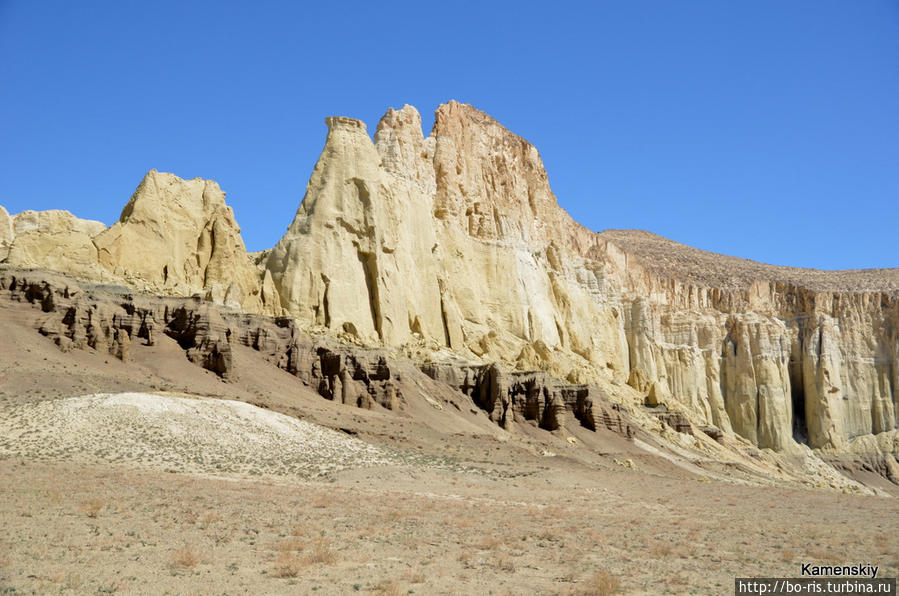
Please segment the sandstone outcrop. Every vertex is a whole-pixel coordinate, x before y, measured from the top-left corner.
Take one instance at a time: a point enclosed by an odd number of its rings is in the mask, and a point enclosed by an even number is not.
[[[249,260],[232,209],[225,204],[224,193],[215,182],[201,179],[183,180],[171,174],[150,170],[123,210],[117,223],[94,238],[100,264],[116,278],[123,278],[135,285],[144,283],[148,289],[178,295],[189,295],[196,292],[207,294],[213,301],[255,312],[263,311],[257,276]]]
[[[361,340],[395,346],[420,340],[473,356],[547,369],[560,376],[577,375],[605,343],[624,344],[623,330],[610,328],[618,316],[617,309],[593,297],[598,288],[570,281],[579,274],[596,278],[590,269],[577,271],[563,263],[564,250],[590,250],[593,234],[573,222],[556,204],[535,148],[472,107],[452,102],[439,108],[432,136],[423,139],[419,114],[410,106],[385,114],[372,141],[361,121],[330,117],[328,138],[294,222],[270,254],[266,264],[285,309],[304,324],[357,335]],[[621,351],[610,351],[610,364],[620,369],[626,366]],[[579,325],[579,320],[600,320],[609,323],[588,330]]]
[[[622,416],[618,404],[612,404],[605,393],[595,385],[563,383],[541,371],[520,372],[504,370],[495,364],[481,365],[450,361],[425,363],[422,367],[423,372],[432,378],[448,385],[470,397],[494,422],[507,429],[511,429],[514,422],[530,422],[543,429],[552,431],[574,424],[578,424],[595,431],[598,425],[631,438],[635,431]]]
[[[215,182],[199,179],[183,180],[171,174],[150,170],[123,210],[118,222],[108,229],[100,222],[79,219],[66,211],[25,211],[9,219],[4,209],[0,215],[0,259],[13,266],[52,269],[99,281],[127,284],[143,291],[180,296],[199,295],[207,300],[252,312],[280,313],[277,296],[263,294],[259,274],[247,255],[233,212],[225,203],[224,193]]]
[[[135,294],[114,286],[97,286],[47,273],[5,267],[0,267],[0,298],[29,304],[45,313],[38,323],[38,332],[54,341],[64,351],[89,348],[128,361],[133,341],[153,345],[162,334],[175,340],[184,351],[187,359],[227,380],[234,376],[233,346],[239,345],[254,349],[273,365],[298,377],[326,399],[361,408],[399,410],[404,402],[404,387],[420,393],[425,375],[467,395],[496,422],[510,429],[513,420],[538,422],[543,429],[555,430],[567,424],[581,424],[595,430],[597,423],[624,436],[632,436],[634,427],[597,387],[564,385],[542,373],[507,373],[492,365],[449,363],[423,366],[423,372],[412,366],[400,366],[387,350],[344,345],[329,338],[312,338],[289,317],[275,318],[221,309],[203,300]],[[413,377],[410,384],[403,384],[405,376]],[[472,386],[458,380],[472,378]]]
[[[0,204],[0,261],[4,260],[8,254],[9,248],[14,237],[14,232],[13,221],[4,207]]]
[[[102,272],[98,266],[92,237],[106,228],[102,222],[81,219],[64,210],[35,211],[27,210],[13,216],[10,221],[12,229],[7,241],[6,262],[17,266],[28,267],[41,267],[68,272],[90,278],[98,278],[102,276]],[[0,216],[0,227],[3,227],[5,210]]]
[[[416,343],[521,370],[540,369],[564,379],[627,384],[650,403],[668,403],[688,409],[698,422],[741,436],[762,447],[785,450],[800,441],[815,447],[839,448],[855,436],[896,431],[899,388],[896,339],[899,278],[896,271],[829,273],[773,267],[696,251],[646,233],[612,231],[595,234],[575,223],[558,207],[536,148],[470,106],[451,102],[438,108],[431,136],[422,137],[418,112],[408,106],[384,115],[372,140],[361,121],[329,117],[327,141],[293,225],[268,257],[267,266],[284,308],[305,325],[352,334],[367,343],[401,346]]]
[[[258,351],[274,365],[299,377],[326,398],[350,405],[369,408],[378,405],[395,410],[403,396],[396,386],[400,376],[383,351],[363,348],[349,348],[326,338],[315,340],[301,331],[292,320],[222,310],[204,300],[134,294],[112,286],[91,286],[59,275],[0,267],[0,291],[10,300],[29,303],[47,313],[38,324],[38,332],[51,339],[64,351],[89,348],[128,361],[132,342],[154,345],[161,333],[174,339],[184,351],[187,359],[227,380],[234,374],[233,345],[243,345]]]
[[[223,193],[214,182],[150,172],[125,208],[119,222],[107,230],[73,229],[61,235],[11,230],[0,211],[0,252],[8,245],[7,263],[68,271],[92,279],[122,282],[145,291],[185,296],[195,294],[254,313],[280,316],[239,341],[255,346],[283,369],[305,376],[324,394],[347,403],[393,405],[399,398],[393,377],[384,377],[379,349],[401,351],[426,364],[428,374],[472,397],[499,425],[525,420],[549,430],[567,420],[590,427],[601,417],[615,427],[614,414],[589,405],[606,400],[651,406],[663,423],[680,433],[697,428],[715,439],[736,435],[762,448],[791,452],[801,445],[863,457],[866,449],[895,455],[899,422],[899,269],[825,272],[771,266],[696,250],[645,232],[614,230],[595,233],[577,224],[558,206],[537,149],[470,105],[451,102],[438,108],[431,135],[424,137],[418,112],[410,106],[386,112],[372,139],[361,121],[340,117],[327,118],[328,136],[293,222],[275,248],[248,256]],[[213,331],[223,325],[194,307],[152,317],[193,351],[190,356],[225,377],[228,371],[227,342]],[[364,357],[346,354],[334,340],[293,340],[308,331],[376,350]],[[460,359],[468,365],[450,367],[450,377],[438,364]],[[78,325],[61,334],[82,342]],[[73,318],[86,327],[87,314],[77,310]],[[103,341],[123,343],[104,328]]]

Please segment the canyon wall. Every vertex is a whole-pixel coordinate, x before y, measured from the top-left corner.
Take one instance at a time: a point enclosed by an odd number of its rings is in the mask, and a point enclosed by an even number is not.
[[[823,272],[769,266],[692,249],[642,231],[593,232],[577,224],[557,204],[537,149],[470,105],[451,102],[438,108],[432,133],[424,138],[419,113],[410,106],[386,112],[372,138],[361,121],[340,117],[327,118],[327,139],[293,222],[276,246],[249,259],[223,192],[211,181],[181,179],[152,171],[142,183],[114,227],[65,241],[80,248],[69,261],[55,261],[8,229],[6,211],[0,211],[0,241],[11,265],[53,267],[93,279],[114,280],[151,291],[179,295],[196,294],[252,312],[289,316],[304,329],[364,345],[402,349],[431,371],[438,361],[459,357],[480,366],[496,363],[504,370],[540,371],[569,383],[598,385],[615,398],[682,409],[697,422],[741,436],[760,447],[789,451],[799,442],[818,449],[851,450],[861,446],[896,453],[899,398],[899,270]],[[514,407],[500,416],[504,425],[517,415]],[[57,241],[46,233],[38,244],[48,246]]]

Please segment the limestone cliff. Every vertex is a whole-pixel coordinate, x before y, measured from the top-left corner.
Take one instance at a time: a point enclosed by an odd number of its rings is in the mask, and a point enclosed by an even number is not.
[[[573,222],[556,204],[536,149],[473,108],[452,102],[439,108],[433,134],[424,140],[418,113],[410,106],[388,112],[379,125],[373,143],[361,122],[342,118],[328,118],[329,136],[294,222],[270,255],[267,264],[285,309],[306,324],[322,326],[336,332],[349,331],[366,340],[397,346],[419,340],[468,354],[534,366],[542,361],[562,377],[579,370],[605,343],[624,344],[623,329],[613,328],[619,312],[594,294],[600,289],[594,282],[572,283],[571,276],[595,276],[590,270],[574,271],[563,262],[563,251],[588,250],[594,235]],[[608,323],[601,334],[583,334],[575,321],[592,318]],[[609,362],[621,369],[625,362],[617,350]],[[553,347],[571,348],[553,356]]]
[[[760,446],[783,450],[800,441],[815,447],[845,448],[856,436],[896,432],[899,373],[899,274],[894,270],[870,272],[814,272],[768,266],[693,250],[645,233],[608,231],[597,235],[575,223],[557,204],[536,148],[470,106],[451,102],[438,108],[431,136],[423,138],[419,114],[410,106],[385,114],[372,140],[361,122],[344,118],[328,118],[328,138],[294,222],[268,257],[266,265],[285,310],[305,324],[352,335],[364,342],[400,346],[430,354],[446,348],[466,357],[522,369],[540,368],[560,377],[610,384],[620,395],[682,406],[698,421],[738,434]]]
[[[14,232],[13,221],[4,207],[0,205],[0,261],[4,260],[8,255],[9,247],[13,240],[15,234]]]
[[[251,312],[290,316],[303,330],[338,336],[354,343],[403,351],[434,376],[444,375],[439,363],[461,358],[470,373],[456,383],[461,391],[479,393],[476,402],[505,427],[522,418],[552,429],[557,423],[556,411],[566,408],[585,425],[587,398],[577,387],[590,383],[621,404],[668,407],[665,419],[678,433],[697,425],[707,436],[737,435],[759,447],[791,452],[801,444],[834,452],[899,453],[899,270],[824,272],[775,267],[692,249],[645,232],[619,231],[592,232],[577,224],[557,204],[537,149],[470,105],[453,102],[438,107],[431,135],[424,137],[418,112],[410,106],[386,112],[372,138],[361,121],[340,117],[327,118],[328,136],[293,222],[274,248],[248,257],[224,194],[215,182],[150,172],[127,204],[118,223],[104,231],[69,222],[63,234],[18,230],[16,220],[0,209],[0,257],[15,265],[53,268],[104,281],[117,280],[148,291],[179,295],[195,294]]]
[[[231,208],[225,204],[224,193],[215,182],[199,179],[183,180],[173,175],[152,170],[147,174],[122,211],[119,221],[108,229],[100,222],[82,220],[65,211],[26,211],[9,218],[4,209],[0,214],[0,257],[11,265],[59,270],[89,279],[126,284],[139,289],[163,294],[186,296],[198,294],[214,302],[254,312],[276,312],[276,303],[264,304],[256,270],[249,259]]]
[[[201,179],[183,180],[173,175],[152,170],[148,173],[124,208],[118,222],[94,238],[100,264],[113,274],[133,277],[153,288],[165,288],[176,294],[188,294],[198,290],[208,293],[215,301],[257,312],[262,309],[259,286],[231,209],[225,203],[224,193],[215,182]]]
[[[36,211],[26,210],[9,219],[12,229],[7,241],[6,261],[11,264],[24,267],[42,267],[69,272],[86,277],[97,278],[102,277],[102,272],[97,263],[96,251],[91,238],[106,228],[102,222],[80,219],[66,211],[60,210]],[[0,227],[3,227],[5,210],[0,215]]]
[[[895,438],[899,397],[899,274],[896,270],[825,272],[775,267],[698,251],[646,233],[616,231],[602,233],[607,253],[626,251],[628,265],[617,273],[619,285],[633,299],[626,326],[630,351],[630,383],[643,392],[652,389],[664,398],[688,404],[709,419],[729,424],[737,433],[764,447],[787,449],[794,438],[815,447],[844,449],[859,436],[883,433]]]

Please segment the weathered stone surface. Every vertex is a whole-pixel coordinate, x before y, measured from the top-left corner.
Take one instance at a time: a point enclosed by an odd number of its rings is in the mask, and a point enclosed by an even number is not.
[[[179,295],[195,294],[248,311],[290,316],[273,326],[254,323],[265,337],[282,342],[269,355],[284,368],[308,375],[323,393],[346,402],[392,404],[390,380],[380,378],[378,358],[343,355],[337,344],[312,348],[285,336],[293,326],[371,348],[400,348],[420,361],[460,358],[475,367],[450,383],[470,395],[476,385],[479,402],[500,425],[524,419],[550,429],[567,415],[588,426],[602,415],[577,386],[594,386],[626,403],[667,406],[698,427],[715,427],[725,436],[738,435],[765,449],[792,450],[801,442],[820,449],[893,449],[899,418],[899,270],[825,272],[775,267],[696,250],[645,232],[616,230],[594,233],[575,223],[556,203],[537,149],[473,107],[453,101],[438,108],[432,133],[425,139],[418,112],[409,106],[386,112],[371,140],[362,121],[341,117],[327,118],[328,136],[294,220],[276,247],[247,257],[234,217],[216,183],[151,172],[126,207],[118,224],[91,239],[98,250],[96,264],[90,260],[90,229],[20,241],[15,228],[9,260],[25,266],[50,267],[101,280],[121,280],[142,290]],[[206,365],[225,375],[224,344],[218,339],[196,352]],[[539,376],[568,379],[568,389]],[[76,328],[64,334],[73,343],[82,336]]]
[[[225,204],[224,193],[215,182],[201,179],[183,180],[171,174],[150,170],[123,210],[117,223],[94,238],[100,265],[112,276],[146,290],[177,295],[191,295],[198,292],[215,302],[241,308],[251,312],[263,312],[258,278],[249,260],[232,209]]]
[[[42,267],[62,271],[89,278],[100,278],[104,274],[97,265],[96,250],[91,237],[106,228],[102,222],[81,219],[64,210],[50,210],[48,211],[24,211],[11,217],[12,230],[10,236],[8,228],[7,235],[6,263],[23,267]],[[0,228],[4,227],[4,211],[0,216]],[[4,242],[0,240],[0,252]]]
[[[361,122],[343,118],[328,118],[329,135],[298,212],[286,235],[270,253],[266,265],[286,310],[306,325],[357,336],[361,341],[396,346],[419,341],[449,348],[465,356],[504,361],[526,368],[544,368],[563,377],[577,372],[604,342],[623,343],[625,334],[615,323],[618,311],[593,298],[596,289],[569,282],[581,273],[568,267],[556,242],[572,245],[589,244],[590,233],[572,222],[556,205],[535,149],[472,107],[451,103],[440,107],[432,136],[424,140],[418,113],[410,106],[388,112],[380,123],[373,144]],[[581,319],[608,321],[598,334],[577,325]],[[623,369],[626,360],[617,351],[602,363]]]
[[[360,122],[342,118],[329,119],[328,139],[294,223],[267,260],[282,306],[304,324],[351,335],[364,343],[398,346],[416,344],[452,351],[467,359],[525,370],[539,369],[558,377],[601,384],[626,382],[651,404],[670,403],[726,433],[735,432],[762,447],[789,450],[796,440],[817,447],[839,447],[851,438],[897,428],[897,346],[899,275],[896,271],[826,273],[774,267],[690,249],[643,232],[612,231],[595,234],[576,224],[558,207],[536,149],[473,107],[452,102],[438,108],[431,136],[424,139],[415,109],[389,110],[379,124],[373,143]],[[494,417],[516,415],[506,407]]]
[[[514,422],[532,423],[543,429],[552,431],[573,424],[579,424],[591,430],[601,426],[627,437],[633,436],[634,431],[621,415],[617,405],[610,403],[607,396],[596,386],[563,383],[540,371],[520,372],[503,370],[495,364],[481,365],[456,361],[443,361],[422,364],[422,371],[433,379],[447,384],[468,396],[495,422],[506,429],[511,429]]]
[[[15,234],[14,233],[13,221],[4,207],[0,204],[0,261],[4,260],[8,254],[9,247],[12,243]]]
[[[114,287],[86,286],[65,276],[0,267],[0,291],[10,300],[31,303],[47,314],[38,325],[39,333],[53,339],[62,350],[93,349],[127,361],[133,340],[152,345],[160,333],[173,338],[185,352],[186,359],[228,380],[234,375],[233,345],[243,345],[258,351],[273,364],[299,377],[325,398],[360,407],[398,409],[403,398],[399,387],[400,375],[383,351],[359,347],[351,348],[327,339],[314,340],[300,330],[292,319],[275,318],[224,310],[197,298],[186,299],[124,293]]]
[[[34,211],[27,210],[13,216],[13,228],[16,236],[30,232],[38,232],[46,234],[55,234],[67,232],[81,233],[93,237],[107,228],[102,222],[77,218],[67,211],[61,210]]]

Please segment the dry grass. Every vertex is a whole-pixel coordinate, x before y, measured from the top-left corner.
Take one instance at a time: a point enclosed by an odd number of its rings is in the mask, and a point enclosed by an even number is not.
[[[220,515],[215,512],[207,512],[200,520],[200,527],[205,530],[215,523],[222,519]]]
[[[485,536],[477,543],[476,547],[481,550],[495,550],[499,549],[503,545],[503,541],[498,538],[494,536]]]
[[[677,482],[648,491],[638,473],[616,472],[611,481],[578,490],[562,485],[570,493],[565,516],[546,518],[537,505],[557,503],[559,487],[540,479],[498,484],[486,479],[473,489],[448,488],[446,477],[428,476],[428,493],[418,493],[422,484],[359,487],[354,476],[334,482],[267,483],[263,480],[234,480],[127,470],[0,460],[0,517],[5,533],[0,550],[0,585],[16,587],[17,593],[59,593],[65,584],[69,593],[102,594],[115,584],[125,593],[329,593],[488,594],[613,594],[652,587],[675,594],[718,594],[739,571],[780,576],[813,551],[826,557],[840,549],[860,557],[878,559],[880,550],[896,547],[886,530],[863,525],[873,516],[888,520],[893,513],[891,501],[847,495],[728,485],[699,486],[700,495],[684,499]],[[108,503],[95,521],[79,513],[78,504],[98,497]],[[695,518],[708,523],[693,542],[683,538]],[[66,485],[68,498],[54,506],[50,489]],[[709,507],[717,496],[723,502],[737,494],[737,507]],[[384,521],[396,511],[416,513],[391,525]],[[453,520],[475,519],[467,531],[454,526]],[[785,539],[781,527],[793,522],[798,529]],[[196,523],[186,523],[189,511],[199,512]],[[609,502],[603,509],[596,506],[598,493]],[[792,564],[782,560],[785,551],[795,552]],[[884,566],[894,565],[894,555],[880,559]],[[759,508],[767,507],[772,516],[758,517]],[[215,511],[222,519],[203,517]],[[685,520],[667,527],[669,519]]]
[[[890,555],[892,550],[891,545],[891,541],[890,537],[886,534],[878,534],[873,541],[883,555]]]
[[[303,568],[306,567],[306,561],[292,552],[285,551],[278,554],[274,560],[271,574],[275,577],[282,578],[294,578],[298,576]]]
[[[516,567],[514,561],[510,557],[506,556],[498,556],[494,561],[493,566],[495,569],[510,573],[514,573],[516,571]]]
[[[673,552],[673,548],[671,544],[663,542],[657,542],[650,546],[649,551],[651,555],[657,558],[666,558],[670,556]]]
[[[406,589],[398,582],[394,580],[388,580],[380,583],[377,587],[378,593],[384,596],[401,596],[407,593]]]
[[[105,502],[96,498],[80,503],[79,509],[83,514],[90,518],[96,518],[105,505]]]
[[[609,596],[620,593],[620,580],[606,570],[597,570],[590,576],[580,584],[578,593],[587,596]]]
[[[273,548],[280,552],[301,552],[304,548],[304,544],[300,540],[294,539],[288,539],[276,543]]]
[[[424,584],[427,580],[427,576],[423,572],[419,571],[415,571],[411,570],[406,571],[404,575],[404,579],[409,583],[414,584]]]
[[[172,558],[172,567],[176,569],[192,569],[200,564],[200,555],[195,549],[186,545],[174,551]]]
[[[322,536],[312,542],[305,558],[307,562],[311,563],[330,564],[336,563],[338,559],[338,555],[327,538]]]

